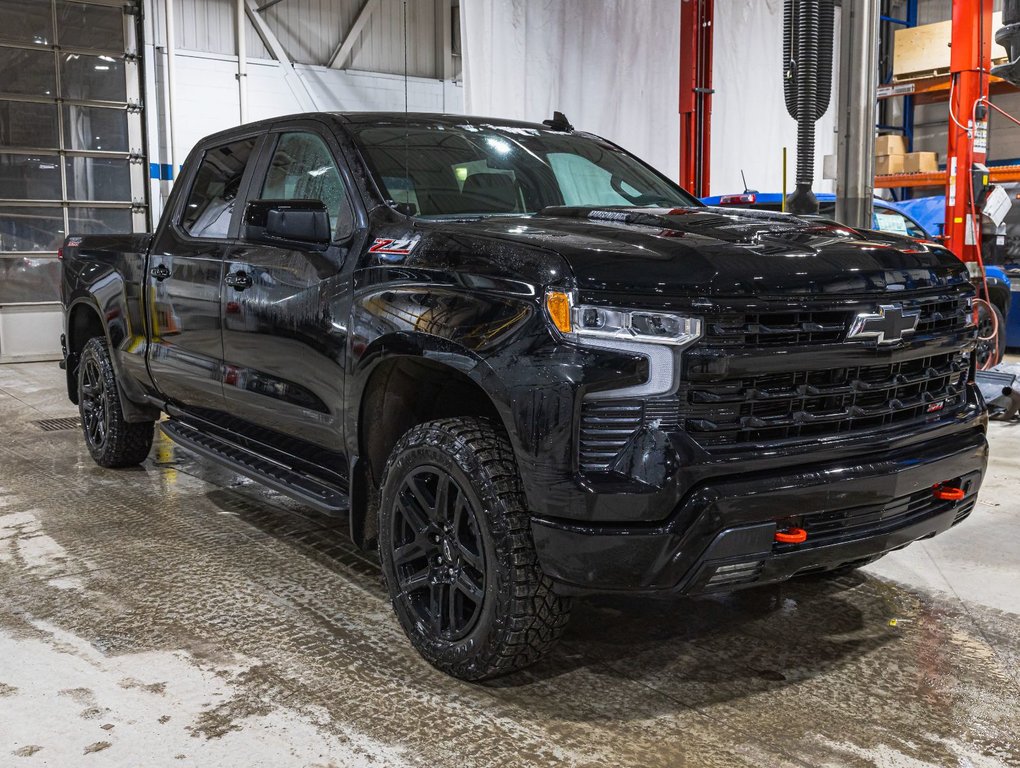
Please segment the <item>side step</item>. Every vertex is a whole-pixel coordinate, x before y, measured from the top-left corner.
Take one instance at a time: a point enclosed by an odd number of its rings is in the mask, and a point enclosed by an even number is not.
[[[343,489],[297,472],[278,462],[250,451],[235,444],[200,431],[180,421],[170,420],[160,423],[160,428],[172,440],[188,450],[209,459],[321,511],[332,515],[345,514],[349,508],[349,499]]]

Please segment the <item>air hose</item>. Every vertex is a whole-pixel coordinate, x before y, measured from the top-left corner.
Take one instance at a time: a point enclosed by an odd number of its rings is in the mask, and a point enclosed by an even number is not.
[[[834,0],[785,0],[783,43],[784,67],[784,98],[788,113],[797,123],[796,188],[787,200],[787,209],[793,213],[810,214],[819,212],[817,200],[811,189],[814,177],[815,149],[815,123],[828,109],[831,93],[834,17]]]

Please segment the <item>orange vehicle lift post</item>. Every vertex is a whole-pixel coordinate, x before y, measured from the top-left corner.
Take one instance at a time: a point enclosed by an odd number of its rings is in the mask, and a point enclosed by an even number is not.
[[[981,215],[976,203],[972,169],[974,163],[984,164],[987,158],[988,108],[979,101],[988,98],[992,42],[992,0],[953,0],[952,9],[950,120],[948,136],[946,191],[945,243],[963,262],[981,264],[980,246]]]

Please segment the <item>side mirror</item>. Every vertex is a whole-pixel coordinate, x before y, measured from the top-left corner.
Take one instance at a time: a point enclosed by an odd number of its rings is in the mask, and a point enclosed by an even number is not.
[[[323,246],[327,246],[331,241],[331,232],[329,215],[324,204],[319,200],[304,199],[290,200],[272,200],[264,199],[250,201],[245,210],[243,222],[243,237],[247,240],[260,242],[293,241]]]

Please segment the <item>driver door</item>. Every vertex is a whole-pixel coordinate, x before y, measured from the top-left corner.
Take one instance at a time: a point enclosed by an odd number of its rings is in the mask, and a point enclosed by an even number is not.
[[[334,241],[327,247],[307,243],[284,241],[270,243],[246,240],[244,226],[225,261],[221,314],[223,321],[224,393],[228,408],[253,438],[322,465],[321,448],[337,454],[327,462],[343,474],[342,402],[350,293],[348,277],[341,275],[355,223],[350,192],[340,172],[339,155],[332,138],[312,122],[307,129],[295,129],[293,122],[284,130],[271,132],[264,162],[251,183],[249,199],[296,200],[322,200],[329,214]]]

